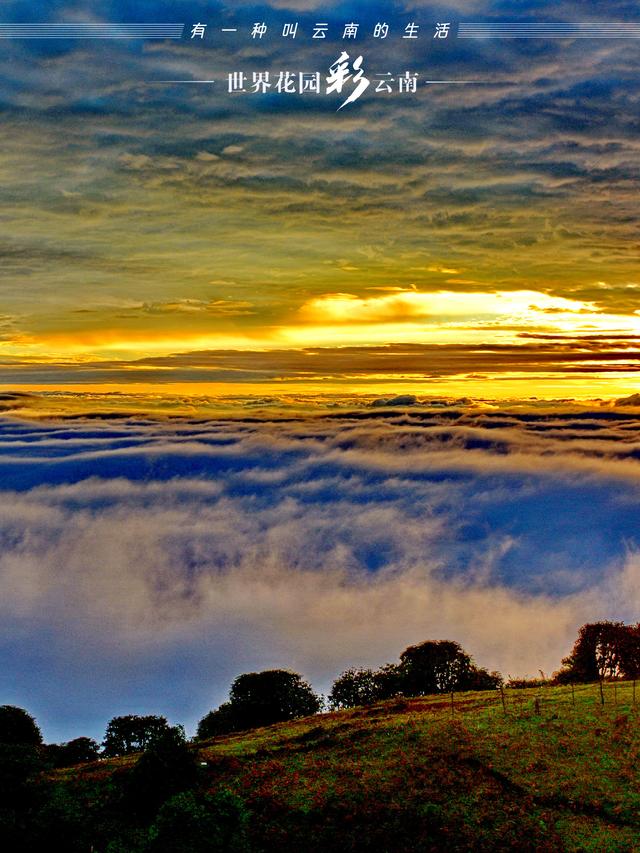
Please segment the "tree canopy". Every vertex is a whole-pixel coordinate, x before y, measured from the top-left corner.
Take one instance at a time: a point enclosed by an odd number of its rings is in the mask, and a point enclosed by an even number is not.
[[[200,723],[198,729],[198,737],[205,738],[231,731],[235,731],[263,726],[316,713],[320,710],[322,702],[309,685],[299,674],[286,670],[275,669],[259,672],[249,673],[238,676],[231,685],[228,702],[223,704],[217,711],[210,712]]]
[[[577,682],[587,682],[615,678],[637,678],[640,674],[640,624],[626,626],[623,622],[602,621],[583,625],[580,629],[571,654],[562,660],[563,667],[555,676],[555,680],[560,683]]]
[[[473,665],[470,657],[457,642],[444,640],[438,641],[426,641],[414,646],[408,647],[400,656],[401,665],[404,671],[404,688],[406,695],[418,695],[443,692],[459,689],[471,672]]]
[[[445,692],[452,690],[483,690],[496,688],[502,680],[500,674],[476,666],[471,658],[457,642],[444,640],[435,641],[430,640],[407,648],[400,656],[400,664],[386,664],[377,670],[352,668],[345,671],[334,682],[329,697],[330,705],[335,708],[356,706],[391,698],[398,695],[413,696]]]
[[[1,705],[0,710],[0,744],[39,746],[42,742],[42,735],[33,717],[24,709],[9,705]]]
[[[109,722],[103,742],[104,756],[112,757],[145,750],[153,740],[170,728],[165,717],[153,715],[140,716],[136,715],[116,716]]]
[[[95,761],[99,756],[99,746],[96,741],[88,737],[81,736],[66,743],[58,744],[49,744],[46,748],[46,754],[48,761],[52,763],[54,767],[68,767],[88,762]]]
[[[403,672],[401,666],[393,664],[386,664],[376,670],[365,668],[351,668],[342,673],[334,682],[328,698],[330,706],[334,708],[344,708],[370,704],[374,702],[385,700],[404,693]]]

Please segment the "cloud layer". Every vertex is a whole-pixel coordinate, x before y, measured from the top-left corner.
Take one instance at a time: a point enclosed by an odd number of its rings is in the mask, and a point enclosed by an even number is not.
[[[555,409],[540,407],[413,406],[407,409],[338,409],[330,415],[285,417],[275,408],[272,417],[67,419],[27,421],[5,416],[0,433],[0,572],[2,621],[5,626],[3,696],[34,711],[49,737],[70,737],[85,730],[97,735],[115,713],[157,711],[192,726],[207,709],[223,699],[231,679],[241,672],[269,666],[293,666],[322,689],[347,665],[392,661],[406,645],[428,638],[458,638],[481,665],[517,676],[556,669],[581,623],[601,617],[637,619],[640,590],[637,532],[639,455],[638,416],[632,411],[566,406]]]

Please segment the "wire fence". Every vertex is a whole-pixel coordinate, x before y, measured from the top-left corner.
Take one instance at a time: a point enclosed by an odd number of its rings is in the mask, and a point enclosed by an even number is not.
[[[633,680],[625,681],[614,680],[582,684],[573,684],[561,685],[543,684],[532,687],[513,687],[503,684],[497,689],[494,696],[489,696],[485,693],[475,698],[472,693],[462,693],[451,692],[449,699],[451,714],[484,708],[493,709],[505,716],[543,715],[569,713],[577,709],[591,709],[598,712],[607,711],[631,712],[640,710],[640,681]]]

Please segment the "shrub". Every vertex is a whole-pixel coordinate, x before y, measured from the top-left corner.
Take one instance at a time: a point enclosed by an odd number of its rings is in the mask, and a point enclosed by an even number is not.
[[[147,849],[148,853],[224,853],[239,853],[247,849],[245,841],[246,810],[241,799],[229,791],[223,790],[213,795],[198,796],[191,792],[178,794],[166,802],[160,809],[156,818],[149,831]]]
[[[186,742],[183,729],[177,726],[168,728],[156,737],[124,779],[123,799],[125,805],[144,815],[153,814],[164,801],[176,794],[196,786],[199,779],[199,770],[196,753]]]

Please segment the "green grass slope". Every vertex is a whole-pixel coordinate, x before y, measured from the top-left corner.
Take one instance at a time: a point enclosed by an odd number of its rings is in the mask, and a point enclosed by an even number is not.
[[[584,851],[640,851],[640,708],[636,710],[631,683],[605,686],[603,706],[598,685],[506,691],[504,707],[499,693],[466,693],[447,696],[399,700],[309,718],[203,742],[195,746],[203,763],[203,784],[212,794],[226,788],[241,797],[249,813],[246,849],[260,851],[390,851]],[[81,793],[97,789],[136,760],[131,757],[60,771],[56,777]]]

